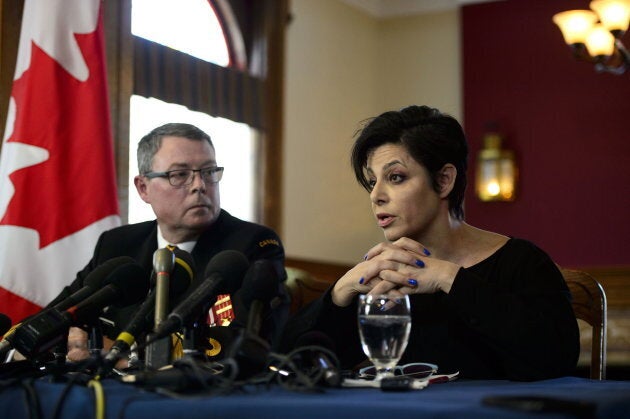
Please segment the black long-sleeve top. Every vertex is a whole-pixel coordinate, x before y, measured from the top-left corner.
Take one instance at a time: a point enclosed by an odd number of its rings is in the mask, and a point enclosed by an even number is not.
[[[449,293],[415,294],[410,296],[412,324],[408,345],[399,363],[426,362],[437,364],[442,371],[449,372],[459,371],[462,378],[529,380],[544,379],[573,374],[579,354],[579,330],[570,302],[570,294],[558,268],[546,253],[528,241],[512,238],[493,255],[469,268],[460,268]],[[311,330],[317,330],[329,335],[336,345],[336,351],[343,367],[349,369],[366,359],[360,345],[357,321],[357,298],[350,306],[342,308],[333,304],[331,297],[332,286],[323,296],[295,315],[286,326],[283,342],[284,349],[290,349],[301,335]]]

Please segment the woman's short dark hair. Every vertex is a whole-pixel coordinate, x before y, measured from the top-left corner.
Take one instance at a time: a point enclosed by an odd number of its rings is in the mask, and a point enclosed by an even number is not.
[[[142,138],[138,144],[137,153],[138,169],[140,174],[149,173],[152,169],[152,160],[155,155],[161,146],[162,139],[167,136],[187,138],[192,140],[205,141],[214,149],[210,136],[194,125],[185,123],[168,123],[154,129]]]
[[[375,149],[385,144],[401,144],[414,159],[428,170],[434,190],[440,193],[440,185],[438,181],[438,174],[445,164],[449,163],[454,165],[457,170],[457,174],[454,186],[448,197],[449,203],[449,211],[453,217],[460,220],[464,219],[463,201],[467,182],[466,177],[468,150],[466,139],[462,128],[456,119],[431,107],[413,105],[398,111],[389,111],[367,121],[365,126],[359,132],[351,152],[351,163],[358,182],[369,191],[371,189],[365,171],[369,154]]]

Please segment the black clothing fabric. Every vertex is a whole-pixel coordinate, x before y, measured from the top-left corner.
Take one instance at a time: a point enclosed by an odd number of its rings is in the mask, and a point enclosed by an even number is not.
[[[244,254],[251,264],[254,260],[267,259],[273,261],[279,276],[283,282],[286,277],[284,269],[284,251],[281,241],[274,231],[264,226],[240,220],[222,209],[219,218],[199,237],[191,254],[195,267],[194,285],[202,282],[206,266],[213,256],[224,250],[235,250]],[[84,286],[83,282],[90,272],[107,260],[122,256],[130,256],[150,274],[152,270],[153,253],[158,249],[156,220],[114,228],[101,234],[96,245],[92,258],[84,269],[78,273],[76,279],[59,294],[48,306],[53,306]],[[265,314],[261,333],[270,341],[276,340],[288,314],[288,297],[282,281],[279,287],[277,304]],[[109,306],[101,317],[104,327],[103,334],[112,339],[115,339],[139,307],[140,303],[122,308]],[[238,291],[231,298],[236,317],[233,327],[243,327],[247,318],[247,311],[241,304]]]
[[[570,294],[558,268],[546,253],[528,241],[512,238],[501,248],[488,258],[469,268],[460,268],[449,293],[421,294],[410,295],[412,325],[408,345],[398,365],[413,362],[436,363],[443,372],[460,371],[460,377],[482,379],[536,380],[573,374],[579,354],[579,330],[570,302]],[[331,287],[323,296],[305,308],[288,321],[282,341],[282,350],[289,350],[304,332],[315,330],[327,333],[336,344],[336,351],[344,368],[350,369],[367,359],[361,349],[357,323],[357,299],[347,307],[337,307],[331,300]]]

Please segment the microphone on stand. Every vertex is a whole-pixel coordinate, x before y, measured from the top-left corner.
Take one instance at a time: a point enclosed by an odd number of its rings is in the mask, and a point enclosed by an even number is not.
[[[103,287],[79,303],[63,311],[53,307],[43,311],[29,319],[8,338],[12,346],[26,357],[32,357],[46,351],[66,337],[69,327],[73,325],[82,326],[93,322],[104,307],[113,304],[123,307],[132,304],[142,299],[148,291],[149,281],[142,267],[137,264],[126,264],[119,267],[112,272],[104,282]]]
[[[94,270],[87,275],[83,282],[83,287],[52,307],[58,310],[64,311],[84,300],[98,290],[111,273],[119,267],[128,264],[133,264],[136,262],[130,257],[126,256],[123,256],[110,259],[97,266]]]
[[[155,299],[154,322],[153,330],[156,330],[165,318],[168,313],[169,307],[169,287],[170,277],[175,261],[175,256],[169,247],[155,250],[153,257],[153,270],[155,274]],[[157,369],[169,364],[171,360],[171,354],[173,345],[171,339],[162,339],[158,340],[154,340],[146,346],[145,355],[145,367]]]
[[[153,270],[155,274],[155,279],[156,283],[155,288],[155,305],[154,326],[156,329],[164,319],[168,313],[169,287],[170,276],[175,263],[175,255],[170,249],[165,248],[155,250],[153,257]]]
[[[238,289],[249,263],[247,259],[242,253],[232,250],[225,250],[214,256],[207,265],[203,281],[186,296],[171,312],[155,331],[152,340],[156,340],[178,331],[195,316],[199,314],[201,308],[213,304],[219,294],[231,293]]]
[[[264,338],[260,336],[265,309],[269,308],[273,299],[278,296],[280,279],[277,269],[271,260],[263,259],[255,261],[246,273],[240,292],[243,303],[248,312],[247,322],[243,332],[234,345],[231,352],[238,366],[238,377],[243,378],[262,371],[266,366],[270,349],[270,345]]]
[[[155,317],[154,313],[156,304],[156,290],[154,287],[150,292],[145,300],[127,324],[119,334],[104,359],[104,364],[101,372],[110,370],[115,364],[124,354],[128,353],[131,347],[138,339],[139,335],[149,333],[154,326],[153,322]],[[181,297],[194,281],[194,262],[190,254],[180,249],[175,249],[175,263],[173,268],[169,285],[169,300],[176,301]]]
[[[246,274],[241,288],[242,300],[246,308],[248,308],[248,318],[245,331],[246,334],[256,336],[260,335],[262,320],[265,308],[269,307],[271,302],[279,293],[280,278],[274,264],[271,260],[263,259],[255,261]]]
[[[133,259],[127,256],[123,256],[110,259],[99,265],[91,272],[87,276],[83,282],[83,287],[66,298],[54,305],[52,308],[59,311],[64,311],[86,299],[97,291],[110,274],[116,269],[124,265],[134,263]],[[10,336],[23,327],[27,326],[32,317],[24,320],[13,328],[0,343],[0,357],[2,357],[13,348]],[[35,316],[52,309],[51,307],[46,307]]]

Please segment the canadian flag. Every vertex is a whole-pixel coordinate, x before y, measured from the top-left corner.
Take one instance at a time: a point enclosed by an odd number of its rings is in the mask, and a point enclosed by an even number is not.
[[[99,233],[120,224],[116,190],[105,66],[102,17],[100,11],[101,0],[25,0],[15,74],[6,121],[6,129],[0,156],[0,311],[8,315],[14,323],[35,312],[54,298],[65,285],[69,284],[90,258]]]

